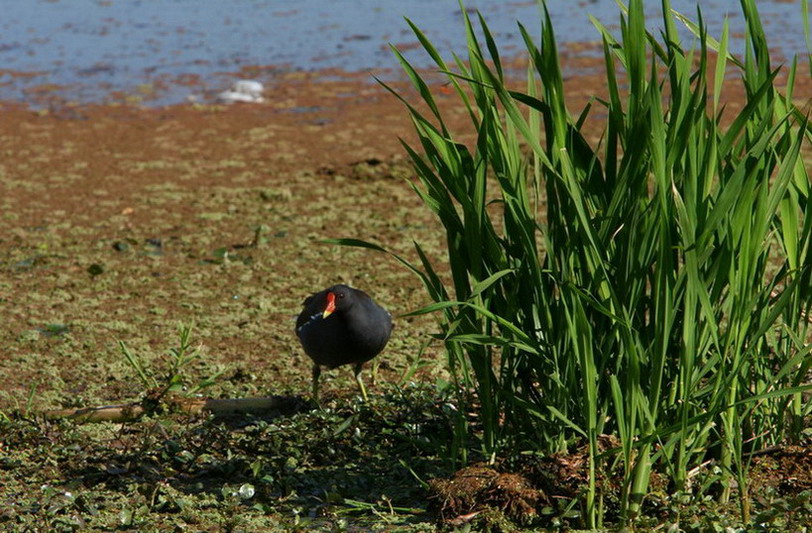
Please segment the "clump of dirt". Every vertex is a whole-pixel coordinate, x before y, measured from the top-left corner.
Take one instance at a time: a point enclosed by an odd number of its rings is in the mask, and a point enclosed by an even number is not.
[[[438,514],[442,522],[451,523],[457,522],[462,523],[471,520],[481,513],[493,509],[500,511],[510,520],[522,524],[528,524],[535,521],[540,504],[547,501],[546,495],[532,485],[530,481],[522,475],[514,473],[501,473],[490,467],[480,464],[461,469],[448,479],[441,478],[432,480],[429,484],[431,508]]]
[[[407,161],[401,156],[398,155],[384,160],[374,157],[364,159],[351,164],[350,178],[359,180],[380,179],[406,179],[411,175],[403,170],[409,168]]]
[[[559,453],[544,457],[531,456],[523,458],[518,466],[533,483],[537,487],[554,497],[567,498],[576,497],[582,488],[586,486],[588,481],[587,469],[588,461],[588,456],[585,450],[578,450],[574,453]]]
[[[758,456],[754,458],[749,477],[751,482],[750,493],[755,494],[765,487],[771,487],[775,489],[782,495],[793,495],[805,490],[812,490],[812,448],[799,446],[789,446],[776,450],[772,453]]]
[[[385,158],[371,157],[339,165],[330,164],[324,165],[317,169],[316,174],[319,176],[360,181],[382,179],[390,179],[401,180],[408,179],[412,174],[410,164],[402,155],[393,155]]]

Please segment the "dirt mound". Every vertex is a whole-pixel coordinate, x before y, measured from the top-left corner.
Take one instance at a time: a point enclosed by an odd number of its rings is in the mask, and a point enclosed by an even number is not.
[[[812,448],[800,446],[789,446],[772,450],[766,454],[760,455],[754,458],[750,473],[751,486],[750,491],[755,494],[762,489],[768,487],[775,488],[781,495],[793,495],[805,490],[812,490]]]
[[[471,520],[483,511],[494,509],[503,513],[510,520],[519,523],[531,523],[536,517],[539,504],[548,502],[546,495],[541,491],[535,488],[527,478],[519,474],[498,472],[490,467],[481,464],[464,468],[458,471],[449,479],[435,479],[430,482],[430,500],[433,510],[437,512],[442,522],[451,523],[463,523]]]

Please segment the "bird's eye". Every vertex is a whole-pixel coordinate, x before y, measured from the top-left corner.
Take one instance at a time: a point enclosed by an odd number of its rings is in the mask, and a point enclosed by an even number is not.
[[[344,298],[344,293],[338,293],[337,296],[339,299]]]

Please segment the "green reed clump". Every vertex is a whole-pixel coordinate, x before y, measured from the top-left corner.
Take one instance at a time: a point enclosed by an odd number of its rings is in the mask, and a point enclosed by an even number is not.
[[[690,472],[711,458],[722,475],[708,483],[724,501],[735,477],[744,520],[748,520],[747,452],[780,442],[799,439],[812,405],[802,392],[809,389],[810,240],[812,217],[807,217],[809,178],[801,156],[802,141],[811,129],[792,101],[797,62],[791,62],[783,95],[774,86],[780,69],[774,70],[754,0],[740,2],[747,25],[744,60],[729,54],[727,24],[718,42],[708,36],[699,12],[697,24],[684,20],[698,37],[695,48],[683,49],[669,1],[662,0],[664,31],[658,37],[646,30],[642,0],[633,0],[622,14],[619,38],[593,20],[603,40],[607,90],[575,117],[568,110],[554,31],[545,7],[539,46],[520,25],[531,63],[525,92],[509,90],[502,62],[486,22],[480,17],[481,40],[464,13],[468,59],[455,57],[454,71],[417,27],[410,25],[469,113],[477,141],[467,146],[450,131],[426,82],[396,49],[395,53],[428,110],[425,114],[396,93],[407,106],[419,138],[419,147],[404,145],[418,174],[414,189],[445,226],[451,283],[447,284],[417,245],[420,266],[399,259],[420,276],[435,303],[417,312],[441,312],[440,327],[461,400],[477,408],[481,452],[487,457],[519,450],[553,453],[584,441],[589,445],[589,482],[583,497],[584,522],[592,528],[601,522],[601,496],[595,482],[602,465],[619,457],[626,471],[621,513],[630,521],[640,514],[652,468],[666,475],[674,490],[691,490]],[[745,101],[740,111],[726,113],[719,101],[725,78],[744,87]],[[468,422],[462,409],[454,440],[459,459],[466,460]],[[602,121],[600,142],[589,142],[583,131],[588,121]],[[615,451],[598,449],[598,435],[614,434],[621,444]],[[709,62],[710,50],[717,52],[715,67]]]

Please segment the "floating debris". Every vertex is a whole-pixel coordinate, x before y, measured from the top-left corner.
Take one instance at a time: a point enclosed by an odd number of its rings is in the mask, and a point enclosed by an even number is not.
[[[260,103],[264,101],[263,96],[264,87],[262,83],[252,80],[238,80],[232,85],[230,89],[222,92],[217,95],[217,100],[222,103],[230,104],[237,103]]]

